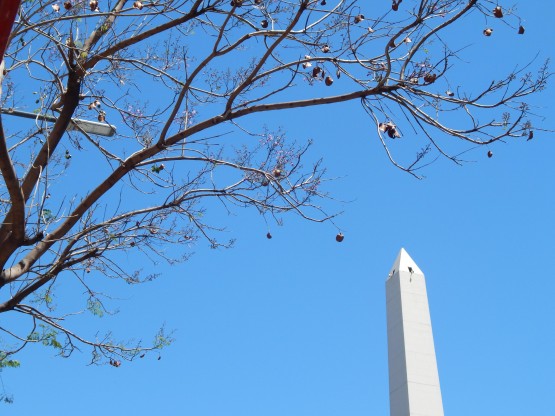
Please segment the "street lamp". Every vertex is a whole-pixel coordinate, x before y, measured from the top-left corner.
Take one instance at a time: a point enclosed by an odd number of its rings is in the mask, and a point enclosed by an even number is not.
[[[78,119],[72,119],[66,130],[81,130],[87,133],[92,134],[110,137],[116,133],[116,127],[107,123]],[[10,108],[0,108],[0,112],[4,114],[27,118],[37,120],[41,120],[51,122],[56,122],[57,118],[52,116],[21,111]]]

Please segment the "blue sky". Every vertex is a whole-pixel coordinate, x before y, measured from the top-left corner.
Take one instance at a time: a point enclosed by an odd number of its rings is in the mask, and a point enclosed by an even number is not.
[[[174,267],[162,267],[163,277],[154,282],[121,292],[120,313],[105,323],[121,336],[149,336],[163,323],[175,332],[176,343],[163,352],[160,361],[155,354],[117,368],[88,366],[88,355],[76,353],[71,359],[56,358],[51,350],[33,346],[20,354],[21,368],[1,372],[6,391],[14,396],[14,404],[0,407],[0,415],[29,415],[39,410],[45,416],[64,414],[189,414],[199,416],[388,415],[387,345],[385,323],[385,278],[400,248],[404,246],[426,276],[445,413],[453,416],[510,415],[551,415],[555,367],[554,280],[550,271],[555,258],[555,173],[553,132],[537,132],[534,140],[492,145],[493,157],[488,160],[485,147],[467,152],[468,163],[463,168],[442,160],[424,169],[425,179],[419,181],[389,165],[380,143],[370,135],[370,123],[358,103],[310,111],[279,112],[259,122],[285,126],[289,137],[316,140],[311,154],[323,156],[331,176],[341,177],[328,188],[343,203],[337,205],[345,213],[336,221],[346,236],[342,244],[335,243],[336,228],[330,224],[310,224],[288,216],[283,227],[272,227],[273,240],[266,240],[266,225],[254,212],[240,212],[222,219],[238,242],[232,250],[212,250],[200,243],[190,261]],[[524,37],[504,36],[477,37],[464,55],[459,79],[470,83],[502,74],[539,54],[537,65],[553,54],[555,5],[535,0],[518,4],[527,31]],[[553,130],[553,87],[532,101],[545,118],[541,127]],[[482,28],[461,27],[461,38]],[[94,329],[96,319],[84,321]]]

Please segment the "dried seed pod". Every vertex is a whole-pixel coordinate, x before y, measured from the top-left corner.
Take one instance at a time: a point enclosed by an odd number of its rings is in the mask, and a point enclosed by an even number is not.
[[[496,6],[493,10],[493,15],[497,18],[502,18],[503,16],[503,14],[501,6]]]
[[[521,25],[520,25],[518,30],[518,34],[522,35],[523,34],[525,33],[525,28]]]
[[[101,122],[105,122],[106,116],[105,118],[105,114],[104,112],[100,112],[98,115],[98,121]]]
[[[269,25],[268,21],[266,20],[262,20],[261,25],[262,28],[267,28]]]
[[[354,17],[354,23],[357,24],[363,21],[364,19],[364,15],[360,14]]]
[[[429,73],[424,76],[424,81],[427,83],[432,83],[436,81],[437,76],[438,75]]]
[[[493,152],[490,150],[489,152],[488,150],[487,157],[490,158],[493,156]]]
[[[320,4],[323,6],[325,6],[327,4],[326,1],[327,0],[322,0]]]
[[[72,4],[71,1],[67,0],[64,2],[64,6],[65,10],[70,10],[72,8]]]
[[[326,44],[321,47],[321,51],[324,53],[329,53],[331,49],[330,49],[329,45]]]
[[[91,11],[98,11],[98,0],[90,0],[89,5]]]
[[[337,242],[342,242],[344,240],[344,236],[340,231],[336,236],[335,238]]]
[[[276,176],[276,178],[280,177],[282,173],[281,169],[275,168],[272,173],[275,178]]]
[[[530,129],[528,136],[527,141],[532,140],[534,136],[534,132],[531,130]]]
[[[269,231],[266,235],[267,240],[268,239],[272,239],[272,236],[270,232]]]
[[[144,9],[143,8],[143,5],[141,1],[138,0],[133,3],[133,8],[140,10]]]
[[[488,37],[492,35],[493,29],[491,28],[486,28],[485,30],[484,28],[483,34]]]
[[[446,93],[447,96],[452,97],[455,95],[454,92],[450,91],[452,90],[447,90]]]
[[[322,71],[322,69],[321,68],[317,66],[318,67],[314,67],[312,71],[312,75],[314,78],[318,77],[318,76]]]
[[[327,76],[325,79],[325,84],[326,86],[330,86],[332,85],[334,81],[332,77],[331,76]]]
[[[55,12],[59,12],[60,8],[61,7],[57,4],[54,4],[51,6],[54,11]]]
[[[399,138],[401,137],[399,133],[395,127],[396,126],[394,126],[387,130],[387,135],[388,133],[389,138],[394,139]]]

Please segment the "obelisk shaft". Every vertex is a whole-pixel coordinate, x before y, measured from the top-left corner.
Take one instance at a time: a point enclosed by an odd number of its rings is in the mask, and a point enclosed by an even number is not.
[[[424,275],[405,250],[401,250],[386,282],[388,344],[390,407],[390,416],[444,416],[433,337]]]

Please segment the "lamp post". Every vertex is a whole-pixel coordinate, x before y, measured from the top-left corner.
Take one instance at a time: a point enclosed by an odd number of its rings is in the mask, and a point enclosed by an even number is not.
[[[107,123],[78,119],[72,119],[66,130],[81,130],[87,133],[92,134],[110,137],[116,133],[116,127]],[[37,120],[40,120],[50,122],[56,122],[57,118],[56,117],[42,114],[38,114],[7,108],[0,108],[0,113]]]

